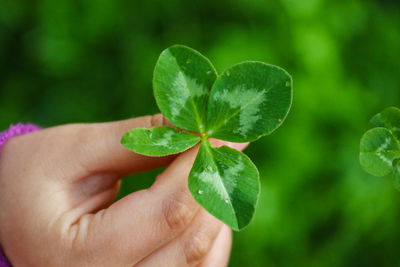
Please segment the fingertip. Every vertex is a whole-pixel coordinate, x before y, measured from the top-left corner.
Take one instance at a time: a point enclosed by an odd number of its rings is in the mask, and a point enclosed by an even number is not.
[[[88,170],[92,173],[107,172],[114,172],[123,175],[144,171],[168,165],[175,159],[175,155],[163,157],[151,157],[135,153],[127,149],[121,145],[121,138],[126,131],[136,128],[151,128],[157,126],[169,126],[171,125],[161,113],[119,121],[102,123],[97,123],[81,125],[74,125],[64,128],[68,136],[74,136],[73,141],[78,142],[72,148],[77,160]]]
[[[157,176],[156,181],[152,186],[153,189],[159,187],[159,184],[164,184],[164,179],[168,183],[172,180],[178,179],[178,177],[184,176],[186,179],[189,174],[198,152],[200,145],[198,144],[193,147],[179,154],[175,155],[175,157],[168,166],[161,174]],[[169,177],[176,177],[173,179],[169,179]],[[187,180],[180,180],[182,182]]]
[[[242,151],[246,148],[248,147],[249,143],[250,142],[243,143],[239,143],[227,142],[226,146],[227,145],[229,147],[233,148],[237,150]]]
[[[245,149],[249,144],[249,142],[243,143],[238,143],[225,141],[217,139],[211,138],[210,141],[211,142],[213,146],[217,147],[224,146],[224,145],[237,150],[241,151]]]
[[[232,233],[231,229],[227,226],[223,225],[215,240],[211,250],[206,257],[198,267],[224,266],[228,266],[229,262],[230,255],[232,243]]]

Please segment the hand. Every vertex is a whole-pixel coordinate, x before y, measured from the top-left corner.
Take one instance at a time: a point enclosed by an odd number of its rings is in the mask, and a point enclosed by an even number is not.
[[[13,266],[199,266],[227,266],[231,243],[231,230],[205,211],[195,202],[187,188],[187,178],[196,155],[196,147],[177,156],[161,157],[148,157],[139,155],[125,149],[119,143],[121,135],[129,129],[137,127],[150,127],[167,124],[161,114],[117,122],[94,124],[73,124],[46,129],[8,140],[0,152],[0,243]],[[168,165],[167,169],[157,177],[156,182],[148,189],[136,192],[114,203],[115,198],[118,192],[121,178],[125,175],[155,168]],[[242,150],[247,144],[234,144],[216,140],[217,144],[229,145]]]

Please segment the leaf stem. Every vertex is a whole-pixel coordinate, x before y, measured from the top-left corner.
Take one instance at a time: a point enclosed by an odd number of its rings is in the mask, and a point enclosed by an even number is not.
[[[201,141],[203,141],[207,140],[209,136],[208,136],[206,132],[203,131],[199,134],[201,135],[200,138],[201,136]]]

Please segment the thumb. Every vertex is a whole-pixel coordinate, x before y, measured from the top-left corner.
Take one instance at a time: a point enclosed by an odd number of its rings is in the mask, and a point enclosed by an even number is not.
[[[133,193],[115,203],[105,210],[91,217],[88,222],[79,222],[78,227],[74,232],[78,233],[87,232],[89,241],[83,242],[90,245],[95,251],[102,251],[106,248],[109,254],[117,256],[112,259],[120,259],[119,264],[133,265],[176,237],[188,227],[200,207],[192,197],[187,185],[187,178],[196,156],[199,145],[179,155],[162,174],[158,176],[156,182],[148,189]],[[213,145],[230,145],[226,142],[213,141]],[[89,231],[83,231],[78,228],[90,225]],[[243,144],[238,145],[230,144],[231,147],[242,148]]]
[[[80,138],[84,140],[81,144],[78,152],[75,154],[79,163],[83,165],[90,173],[113,172],[121,175],[139,172],[159,167],[164,166],[171,162],[175,156],[159,157],[149,157],[135,153],[127,149],[120,144],[120,140],[123,134],[127,131],[134,128],[151,128],[157,126],[172,126],[161,113],[150,116],[146,116],[120,121],[104,123],[98,123],[78,125]]]

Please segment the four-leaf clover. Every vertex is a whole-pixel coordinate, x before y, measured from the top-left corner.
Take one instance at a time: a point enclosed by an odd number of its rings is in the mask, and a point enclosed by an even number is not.
[[[218,75],[211,62],[197,51],[182,45],[175,45],[162,52],[155,66],[153,82],[154,95],[158,106],[164,116],[177,128],[162,126],[150,129],[140,128],[133,129],[122,135],[121,144],[137,153],[152,156],[163,156],[182,152],[201,142],[200,148],[189,176],[188,183],[189,189],[195,200],[209,212],[235,230],[240,230],[249,223],[253,216],[260,189],[258,169],[244,153],[225,146],[214,148],[207,139],[215,138],[233,142],[249,142],[271,133],[283,123],[289,111],[292,100],[292,78],[286,71],[279,67],[256,61],[248,61],[237,64]]]

